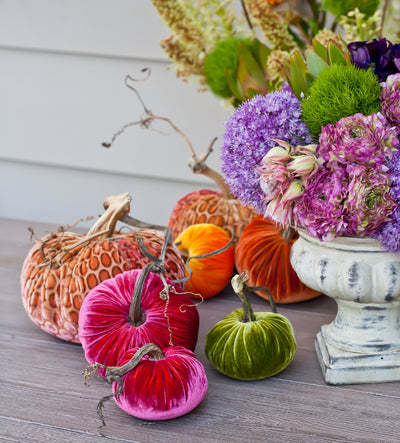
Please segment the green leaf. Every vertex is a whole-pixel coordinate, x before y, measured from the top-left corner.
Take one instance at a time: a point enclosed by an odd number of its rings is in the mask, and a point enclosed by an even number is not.
[[[264,72],[264,76],[267,71],[267,64],[268,58],[271,53],[272,52],[270,48],[269,48],[263,44],[260,44],[258,50],[258,59],[260,66],[263,70]]]
[[[236,72],[232,72],[234,70],[225,68],[224,71],[227,82],[230,89],[234,97],[235,97],[241,101],[244,101],[246,98],[243,93],[242,87],[241,86],[236,77]]]
[[[307,67],[303,57],[300,52],[299,50],[295,50],[293,57],[297,64],[298,64],[304,78],[306,71],[307,73]]]
[[[317,53],[310,49],[309,48],[306,52],[306,56],[308,69],[310,72],[315,78],[319,76],[323,71],[329,67],[328,63],[321,58]]]
[[[337,45],[333,42],[329,42],[328,48],[329,58],[330,64],[338,64],[347,65],[347,63],[343,53]]]
[[[315,52],[316,53],[326,62],[328,62],[328,51],[326,47],[317,40],[314,38],[312,41],[312,45]]]
[[[241,43],[238,48],[238,60],[237,79],[240,83],[246,96],[246,91],[251,88],[260,92],[263,93],[267,92],[267,88],[265,76],[263,71],[249,50],[246,45]]]
[[[293,58],[292,58],[290,62],[290,82],[289,82],[292,90],[296,96],[300,99],[301,97],[301,93],[305,93],[307,90],[307,84],[305,78],[304,78],[300,67]]]

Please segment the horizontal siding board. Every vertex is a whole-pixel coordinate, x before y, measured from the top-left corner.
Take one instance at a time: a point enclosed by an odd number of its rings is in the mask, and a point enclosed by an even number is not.
[[[167,125],[158,126],[164,133],[132,127],[119,137],[111,149],[102,148],[101,143],[110,140],[115,131],[119,130],[124,123],[140,120],[143,110],[135,94],[124,85],[125,75],[142,76],[141,69],[150,66],[152,73],[149,79],[135,84],[147,106],[156,114],[168,118],[187,135],[199,154],[205,151],[212,138],[216,136],[221,140],[224,119],[228,114],[211,95],[198,93],[194,87],[177,80],[174,73],[166,68],[165,64],[155,62],[144,64],[139,61],[116,60],[110,61],[101,57],[86,57],[4,50],[0,52],[2,62],[2,85],[0,89],[0,108],[3,122],[1,158],[36,162],[130,174],[205,182],[192,174],[187,165],[190,152],[186,142]],[[219,168],[219,153],[216,149],[209,162],[212,167]]]
[[[131,206],[131,216],[153,224],[166,224],[174,204],[182,197],[188,193],[205,187],[217,189],[213,185],[207,186],[191,183],[179,182],[128,175],[98,172],[25,163],[18,163],[7,161],[0,161],[0,216],[37,221],[44,220],[55,224],[55,228],[60,225],[71,224],[80,219],[90,216],[96,217],[103,212],[103,199],[108,196],[129,192],[133,199]],[[90,222],[83,225],[88,226]]]
[[[58,0],[0,0],[0,46],[48,50],[52,51],[97,54],[150,59],[167,60],[160,46],[159,41],[168,36],[169,31],[161,20],[150,0],[70,0],[66,1]]]

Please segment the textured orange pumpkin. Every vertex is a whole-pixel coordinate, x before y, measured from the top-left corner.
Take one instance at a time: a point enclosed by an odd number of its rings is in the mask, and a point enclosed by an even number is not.
[[[183,258],[187,260],[190,259],[187,264],[192,271],[192,275],[190,279],[186,281],[186,294],[193,298],[202,298],[206,299],[214,296],[223,290],[229,282],[233,274],[234,268],[234,249],[232,245],[225,251],[206,258],[191,258],[193,257],[212,253],[226,246],[231,240],[228,233],[223,229],[215,225],[205,223],[203,224],[195,224],[184,230],[177,238],[175,243],[181,252]],[[185,275],[189,275],[187,269]]]
[[[142,237],[147,248],[154,256],[159,256],[164,242],[164,234],[152,229],[144,229],[123,233],[115,231],[115,225],[118,220],[129,213],[131,198],[127,193],[105,199],[104,206],[107,210],[97,221],[86,235],[69,232],[59,232],[51,234],[36,242],[25,259],[20,277],[23,305],[28,315],[35,324],[45,331],[62,339],[73,342],[79,342],[78,333],[78,315],[83,300],[89,291],[101,282],[127,270],[143,268],[150,260],[141,253],[137,242],[138,234]],[[184,278],[184,263],[175,245],[168,245],[165,262],[165,276],[171,280]]]
[[[178,201],[171,213],[168,224],[171,229],[172,235],[174,239],[184,230],[191,225],[205,223],[214,224],[227,230],[231,236],[235,233],[236,242],[243,231],[243,230],[255,216],[255,212],[250,208],[245,206],[238,200],[225,198],[222,193],[217,193],[213,191],[202,190],[187,195]]]
[[[277,303],[289,303],[303,301],[317,297],[320,293],[304,285],[297,276],[290,263],[290,252],[292,245],[299,235],[293,230],[291,237],[287,239],[283,238],[287,232],[280,230],[274,222],[265,219],[261,216],[257,216],[244,230],[236,246],[235,255],[235,264],[238,272],[248,271],[249,279],[249,286],[261,286],[268,287]],[[257,290],[257,294],[263,298],[267,298],[265,292]]]

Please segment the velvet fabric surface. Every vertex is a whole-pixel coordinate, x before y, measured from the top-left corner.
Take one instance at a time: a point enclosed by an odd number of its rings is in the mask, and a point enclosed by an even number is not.
[[[136,367],[122,377],[124,385],[123,392],[115,401],[122,410],[138,418],[149,420],[164,420],[179,417],[193,410],[205,397],[208,387],[208,383],[203,365],[197,360],[192,351],[180,346],[173,346],[163,349],[165,358],[157,361],[151,360],[146,355]],[[136,348],[126,352],[119,362],[119,366],[129,362],[138,349]],[[118,388],[117,384],[113,382],[113,392]]]
[[[302,283],[293,269],[290,262],[290,253],[292,245],[298,236],[287,241],[283,237],[283,232],[275,223],[261,216],[257,216],[245,229],[239,240],[235,250],[235,263],[237,271],[240,273],[247,270],[249,277],[249,286],[261,286],[268,287],[276,303],[293,303],[308,300],[319,296],[320,292],[313,290]],[[265,291],[254,291],[261,297],[268,300],[268,297]]]
[[[171,286],[179,293],[169,292],[169,299],[161,298],[160,292],[165,288],[159,274],[149,273],[143,287],[140,304],[143,315],[143,324],[133,325],[129,317],[131,303],[135,286],[142,270],[131,270],[105,281],[89,292],[82,305],[79,318],[79,337],[87,360],[91,365],[95,362],[109,366],[114,366],[128,349],[150,343],[154,343],[162,348],[172,345],[179,345],[194,350],[197,342],[199,323],[199,314],[191,299],[183,293],[179,286]]]
[[[205,353],[208,359],[218,371],[225,375],[236,379],[247,380],[255,380],[270,377],[282,371],[293,359],[297,346],[292,325],[287,318],[279,314],[267,312],[254,313],[255,321],[243,322],[243,309],[237,309],[215,325],[207,335],[205,343]]]

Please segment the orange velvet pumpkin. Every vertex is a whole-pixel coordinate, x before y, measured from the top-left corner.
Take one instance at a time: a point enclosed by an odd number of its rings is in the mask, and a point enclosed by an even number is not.
[[[186,283],[186,294],[193,298],[202,298],[206,299],[214,296],[223,290],[229,282],[233,274],[234,268],[234,249],[231,244],[226,251],[204,258],[191,258],[198,256],[212,253],[228,245],[231,239],[228,233],[224,229],[212,224],[204,223],[193,225],[185,229],[177,238],[175,243],[180,251],[183,258],[192,271],[192,276]],[[185,275],[189,275],[187,269]]]
[[[290,250],[298,235],[295,231],[290,232],[279,229],[275,223],[258,215],[244,230],[236,246],[235,255],[235,264],[238,272],[248,271],[249,279],[249,286],[261,286],[268,287],[277,303],[289,303],[303,301],[317,297],[320,293],[304,285],[297,276],[290,263]],[[263,298],[268,298],[264,291],[257,291],[257,294]],[[289,233],[289,238],[285,238]]]

